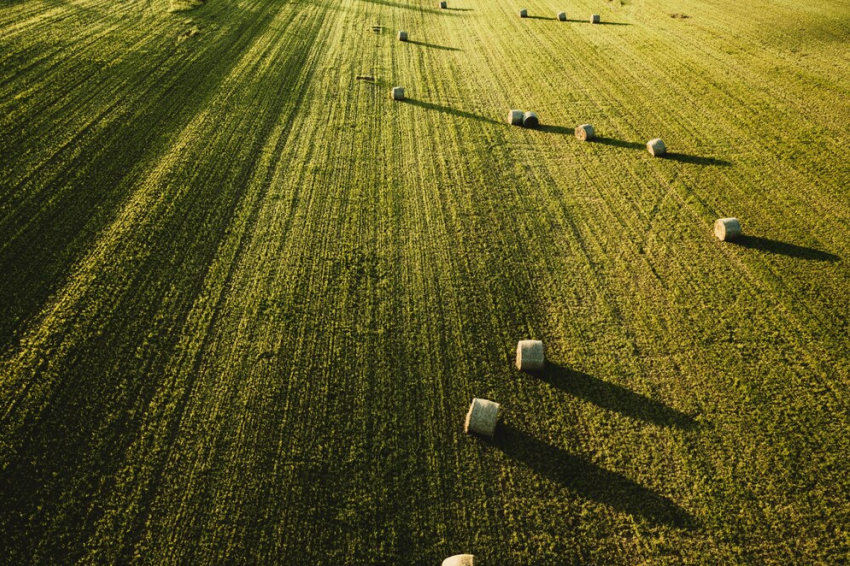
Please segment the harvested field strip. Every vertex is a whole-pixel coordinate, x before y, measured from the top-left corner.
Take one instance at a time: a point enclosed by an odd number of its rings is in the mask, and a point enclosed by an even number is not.
[[[52,292],[78,254],[87,248],[141,175],[175,142],[175,137],[197,110],[217,95],[215,89],[229,70],[227,53],[241,51],[269,19],[252,19],[249,25],[236,27],[199,56],[156,72],[144,65],[138,77],[142,81],[130,100],[134,105],[123,105],[112,119],[99,118],[88,132],[80,132],[77,125],[70,125],[73,136],[66,140],[50,132],[46,123],[26,127],[44,132],[44,145],[30,148],[23,144],[3,149],[13,158],[7,163],[24,166],[27,162],[24,156],[35,153],[34,148],[53,148],[53,154],[36,157],[41,161],[21,178],[11,172],[5,177],[11,182],[0,198],[5,212],[1,225],[8,236],[0,252],[8,260],[26,268],[13,270],[4,280],[2,308],[14,309],[5,312],[2,318],[4,343],[13,338],[20,327],[33,315],[33,310]],[[160,128],[139,128],[128,134],[127,124],[158,121],[168,125]],[[188,85],[200,70],[203,76],[204,96]],[[55,241],[63,242],[63,258],[54,258]],[[87,191],[82,194],[75,189],[80,178],[86,180]],[[117,99],[114,91],[127,85],[114,85],[108,89],[111,99]],[[25,264],[19,260],[25,253],[31,260]],[[40,256],[32,257],[33,243]],[[121,147],[118,155],[107,148]],[[50,195],[49,205],[45,206],[45,193]],[[25,150],[18,158],[17,148]],[[151,59],[150,64],[162,63]]]

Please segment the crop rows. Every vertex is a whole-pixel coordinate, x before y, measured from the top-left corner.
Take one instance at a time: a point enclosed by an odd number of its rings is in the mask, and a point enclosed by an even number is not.
[[[0,530],[10,562],[436,564],[451,553],[470,552],[494,564],[836,562],[847,558],[848,488],[848,198],[848,9],[837,2],[628,1],[528,2],[528,20],[508,1],[450,0],[446,11],[432,3],[380,0],[216,1],[174,14],[165,0],[114,3],[86,0],[62,4],[26,0],[1,4],[0,27]],[[472,396],[500,401],[505,414],[493,442],[463,436],[461,420]],[[539,377],[519,374],[511,366],[517,339],[544,339],[549,365]],[[714,241],[709,227],[720,215],[741,217],[746,237],[738,245]],[[504,124],[510,107],[536,111],[543,125],[532,131]],[[651,159],[643,144],[659,135],[673,152],[668,159]],[[595,124],[600,140],[582,144],[571,133],[584,122]],[[406,87],[408,101],[389,100],[394,85]],[[602,13],[602,25],[585,23],[591,12]],[[394,40],[399,28],[410,32],[407,44]],[[553,19],[564,8],[570,22]]]

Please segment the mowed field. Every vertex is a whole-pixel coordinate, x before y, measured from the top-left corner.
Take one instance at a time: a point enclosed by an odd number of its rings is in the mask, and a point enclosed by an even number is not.
[[[168,0],[0,0],[0,563],[276,564],[437,564],[448,555],[473,552],[484,565],[842,563],[850,558],[850,6],[841,0],[522,0],[450,0],[446,11],[425,0],[212,0],[191,11],[171,12]],[[463,418],[473,396],[502,403],[502,419],[493,441],[463,434]],[[518,339],[543,339],[549,362],[542,375],[521,374],[512,366]],[[746,235],[737,243],[718,242],[710,230],[716,217],[739,217]],[[537,111],[542,127],[531,131],[505,124],[510,108]],[[656,136],[667,142],[669,158],[652,159],[643,144]],[[594,124],[599,141],[581,144],[572,133],[581,122]],[[407,102],[388,99],[395,85],[406,87]],[[408,30],[411,42],[395,41],[398,29]]]

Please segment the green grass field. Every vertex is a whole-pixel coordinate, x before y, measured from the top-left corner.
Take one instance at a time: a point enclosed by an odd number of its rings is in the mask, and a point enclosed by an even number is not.
[[[468,551],[485,565],[632,564],[840,564],[850,558],[850,4],[841,0],[522,0],[450,0],[446,11],[430,0],[126,0],[0,0],[0,562],[7,564],[438,564],[447,556]],[[463,418],[473,396],[502,403],[502,419],[493,442],[463,434]],[[549,366],[540,376],[513,369],[516,342],[527,337],[545,341]],[[738,216],[746,235],[737,243],[718,242],[710,231],[716,217]],[[505,123],[509,108],[536,111],[543,126],[533,131]],[[654,136],[666,141],[670,157],[653,159],[643,145]],[[581,144],[572,133],[581,122],[594,124],[599,140]],[[389,100],[394,85],[405,86],[408,101]]]

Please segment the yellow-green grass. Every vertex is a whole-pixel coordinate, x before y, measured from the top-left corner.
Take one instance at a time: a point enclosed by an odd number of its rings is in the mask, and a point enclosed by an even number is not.
[[[212,1],[185,14],[171,14],[166,0],[121,2],[17,0],[0,3],[0,537],[9,562],[436,564],[447,555],[470,552],[494,564],[842,562],[850,545],[848,377],[850,122],[850,6],[838,1],[629,1],[529,2],[526,20],[508,0],[452,0],[445,11],[436,2],[393,0]],[[473,396],[500,402],[503,418],[493,442],[463,435],[463,418]],[[550,365],[538,376],[512,368],[518,339],[543,339]],[[739,243],[718,243],[711,231],[716,217],[739,217],[745,234]],[[531,131],[504,122],[509,108],[535,111],[543,126]],[[670,156],[653,160],[644,143],[663,138]],[[578,143],[572,129],[593,123],[598,141]],[[391,101],[389,89],[404,85],[408,101]]]

